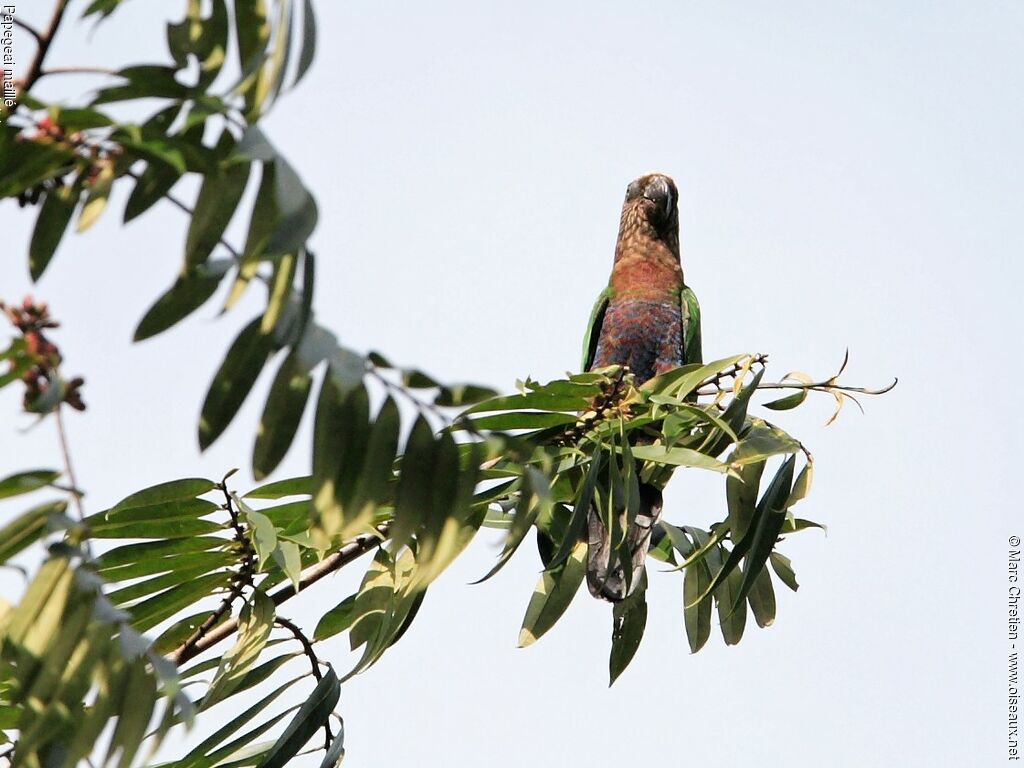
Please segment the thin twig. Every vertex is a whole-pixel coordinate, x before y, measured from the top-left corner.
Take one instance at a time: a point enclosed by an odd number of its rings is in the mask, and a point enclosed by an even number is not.
[[[71,485],[68,492],[74,503],[80,521],[84,522],[86,516],[81,499],[81,492],[74,471],[71,459],[65,427],[62,414],[62,403],[58,405],[54,411],[60,447],[64,464],[64,468]]]
[[[44,69],[37,75],[37,81],[42,78],[50,75],[71,74],[112,75],[116,75],[117,71],[113,69],[109,68],[89,66],[64,66]]]
[[[38,46],[42,41],[42,37],[41,33],[28,23],[23,21],[15,16],[12,16],[12,20],[14,24],[30,34],[34,39]]]
[[[57,0],[48,25],[45,31],[37,34],[38,47],[25,76],[17,86],[16,100],[20,100],[21,95],[31,89],[40,76],[46,56],[60,25],[70,0]]]
[[[299,627],[288,619],[279,616],[274,619],[276,624],[290,631],[293,636],[302,646],[305,654],[310,662],[312,674],[319,683],[323,676],[320,670],[320,661],[310,641]],[[324,723],[325,737],[324,750],[329,749],[334,738],[328,718]]]
[[[195,210],[169,192],[164,192],[163,197],[184,213],[190,217],[195,215]],[[230,254],[236,262],[241,262],[242,258],[242,254],[232,245],[222,237],[217,240]],[[124,174],[138,181],[140,179],[140,175],[130,170]]]
[[[358,537],[304,572],[300,577],[298,589],[291,585],[287,585],[270,596],[273,603],[279,605],[294,597],[298,593],[317,581],[334,572],[381,544],[381,536],[386,534],[390,524],[382,524],[376,529],[379,535],[369,534]],[[170,661],[180,665],[237,632],[240,624],[235,617],[216,626],[202,638],[186,648],[184,644],[167,656]]]

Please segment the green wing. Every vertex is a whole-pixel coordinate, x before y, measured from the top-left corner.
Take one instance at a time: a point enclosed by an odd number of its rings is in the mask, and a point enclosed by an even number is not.
[[[583,354],[582,371],[586,373],[591,367],[594,360],[604,318],[611,295],[611,289],[608,285],[600,294],[593,308],[583,342]]]
[[[701,318],[699,304],[695,295],[689,287],[684,285],[680,295],[682,312],[683,350],[683,358],[684,364],[702,364]]]

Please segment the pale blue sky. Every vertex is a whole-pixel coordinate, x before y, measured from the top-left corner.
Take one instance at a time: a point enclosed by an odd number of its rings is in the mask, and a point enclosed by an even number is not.
[[[803,587],[781,596],[777,623],[726,649],[717,634],[701,654],[690,656],[683,631],[679,574],[652,574],[648,632],[631,668],[608,690],[609,608],[581,595],[558,627],[531,649],[515,650],[517,631],[540,565],[530,546],[488,584],[465,585],[488,570],[496,551],[485,535],[431,591],[412,629],[378,666],[344,686],[342,701],[351,766],[556,765],[566,763],[795,766],[994,765],[1006,756],[1005,554],[1007,536],[1019,533],[1018,312],[1024,190],[1024,8],[1017,2],[665,3],[471,3],[319,2],[321,46],[313,71],[299,90],[283,99],[266,128],[318,196],[319,316],[346,343],[453,380],[474,380],[509,390],[517,377],[553,378],[578,365],[580,340],[593,299],[608,277],[623,189],[634,176],[656,168],[679,185],[684,269],[703,306],[705,356],[764,350],[776,378],[794,368],[826,376],[851,349],[850,381],[872,386],[900,376],[897,390],[822,427],[832,406],[823,398],[782,419],[817,455],[816,486],[800,513],[830,526],[785,543]],[[194,425],[209,379],[236,330],[258,310],[256,301],[215,322],[213,303],[174,331],[137,346],[129,343],[133,325],[178,270],[186,220],[167,205],[122,231],[123,193],[110,214],[86,235],[67,240],[36,292],[66,324],[58,335],[69,372],[85,375],[88,413],[69,419],[78,470],[93,511],[153,482],[247,464],[266,379],[221,442],[199,456]],[[157,10],[176,15],[180,3],[136,0],[91,36],[71,26],[55,47],[52,64],[130,64],[164,55]],[[10,203],[1,206],[0,298],[15,299],[30,289],[25,262],[31,218]],[[710,523],[725,509],[720,479],[685,472],[670,487],[665,515],[673,522]],[[57,462],[49,425],[22,436],[27,420],[5,420],[0,473]],[[286,614],[309,622],[356,577],[343,575]],[[305,472],[306,449],[290,453],[280,476]],[[16,413],[19,392],[0,391],[0,413]],[[21,0],[26,17],[44,17],[48,2]],[[53,79],[50,94],[91,83]],[[329,647],[340,670],[351,663],[337,642]]]

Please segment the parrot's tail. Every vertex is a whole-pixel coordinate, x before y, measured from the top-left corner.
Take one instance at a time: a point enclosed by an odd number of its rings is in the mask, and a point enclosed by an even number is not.
[[[588,530],[589,538],[587,572],[588,587],[593,596],[617,603],[632,594],[641,580],[652,533],[660,517],[663,504],[661,491],[652,485],[640,483],[640,506],[634,522],[626,533],[623,547],[615,547],[601,514],[593,505],[588,512]],[[625,520],[625,512],[621,512],[620,519]]]

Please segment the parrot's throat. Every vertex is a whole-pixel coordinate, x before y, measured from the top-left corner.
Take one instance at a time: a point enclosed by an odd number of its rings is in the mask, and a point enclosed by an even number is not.
[[[683,284],[683,275],[678,253],[662,240],[644,236],[640,233],[633,233],[632,237],[621,237],[617,245],[611,280],[612,296],[617,299],[639,299],[676,302]]]

